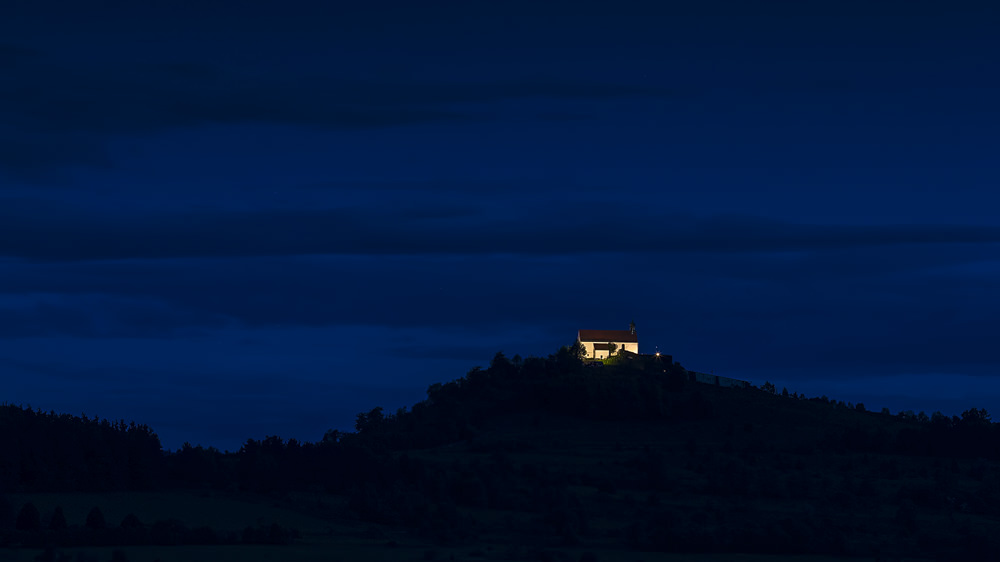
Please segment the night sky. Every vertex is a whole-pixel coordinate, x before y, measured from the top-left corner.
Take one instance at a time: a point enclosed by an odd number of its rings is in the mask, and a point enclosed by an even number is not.
[[[577,329],[625,329],[635,320],[642,350],[670,353],[687,368],[880,407],[955,414],[974,405],[1000,414],[1000,165],[1000,16],[990,2],[396,2],[57,2],[9,0],[0,14],[0,401],[151,424],[170,450],[187,441],[229,449],[266,434],[315,441],[329,428],[352,429],[355,413],[380,405],[390,410],[419,401],[430,383],[455,379],[495,354],[546,355],[575,339]]]

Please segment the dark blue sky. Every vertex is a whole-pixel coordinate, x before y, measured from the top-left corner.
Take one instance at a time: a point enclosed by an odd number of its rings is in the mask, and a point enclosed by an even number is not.
[[[150,423],[171,449],[186,441],[230,448],[267,433],[315,441],[329,428],[351,428],[355,413],[378,405],[394,408],[420,400],[428,384],[460,376],[498,351],[541,356],[573,341],[578,328],[623,329],[635,319],[642,349],[670,352],[687,367],[883,407],[955,413],[972,406],[1000,411],[1000,360],[995,353],[1000,313],[1000,109],[1000,16],[988,3],[860,2],[341,2],[227,3],[144,2],[64,3],[6,2],[0,18],[0,378],[6,402]]]

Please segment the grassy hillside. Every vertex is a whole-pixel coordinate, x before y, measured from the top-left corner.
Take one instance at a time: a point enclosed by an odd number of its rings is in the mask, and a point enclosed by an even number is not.
[[[426,401],[392,414],[377,408],[358,415],[357,433],[330,432],[322,442],[306,444],[274,438],[249,442],[236,454],[189,446],[154,463],[152,481],[131,470],[109,467],[143,485],[130,490],[66,491],[54,494],[22,484],[6,494],[7,515],[0,514],[1,538],[21,560],[47,543],[69,552],[91,552],[104,560],[117,548],[129,559],[249,559],[281,552],[281,559],[696,560],[745,560],[783,558],[790,560],[867,559],[990,560],[1000,543],[1000,433],[984,411],[971,410],[959,417],[878,414],[844,402],[690,383],[682,367],[646,359],[588,368],[566,348],[551,357],[508,360],[499,354],[488,369],[477,369],[452,382],[431,386]],[[85,522],[92,507],[99,507],[111,528],[132,512],[144,525],[127,532],[91,530]],[[15,513],[30,501],[40,513],[39,531],[18,530]],[[67,531],[46,531],[56,505],[66,514]],[[174,521],[188,529],[166,542],[159,521]],[[85,466],[88,486],[106,481],[99,467]],[[283,544],[264,545],[274,525]]]

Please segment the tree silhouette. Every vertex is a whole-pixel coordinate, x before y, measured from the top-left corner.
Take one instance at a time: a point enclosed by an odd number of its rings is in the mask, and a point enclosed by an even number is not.
[[[359,433],[363,433],[367,431],[376,431],[381,428],[386,420],[383,407],[375,407],[367,413],[361,413],[357,414],[356,419],[355,428]]]
[[[48,527],[50,530],[57,531],[65,530],[68,527],[63,510],[61,506],[56,506],[50,519]]]
[[[88,529],[97,530],[106,529],[106,524],[105,519],[98,507],[93,507],[87,515],[85,525]]]
[[[961,413],[961,421],[963,425],[972,426],[988,426],[991,422],[990,414],[984,409],[972,408]]]
[[[40,514],[37,508],[30,501],[23,506],[18,515],[16,521],[16,529],[24,531],[38,531],[41,527]]]
[[[124,518],[120,524],[120,527],[124,529],[138,529],[144,526],[134,513],[128,513]]]

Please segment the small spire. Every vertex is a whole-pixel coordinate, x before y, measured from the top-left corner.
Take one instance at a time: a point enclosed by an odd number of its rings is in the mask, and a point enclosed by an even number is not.
[[[636,334],[636,329],[635,325],[634,320],[630,322],[630,333],[634,335]]]

